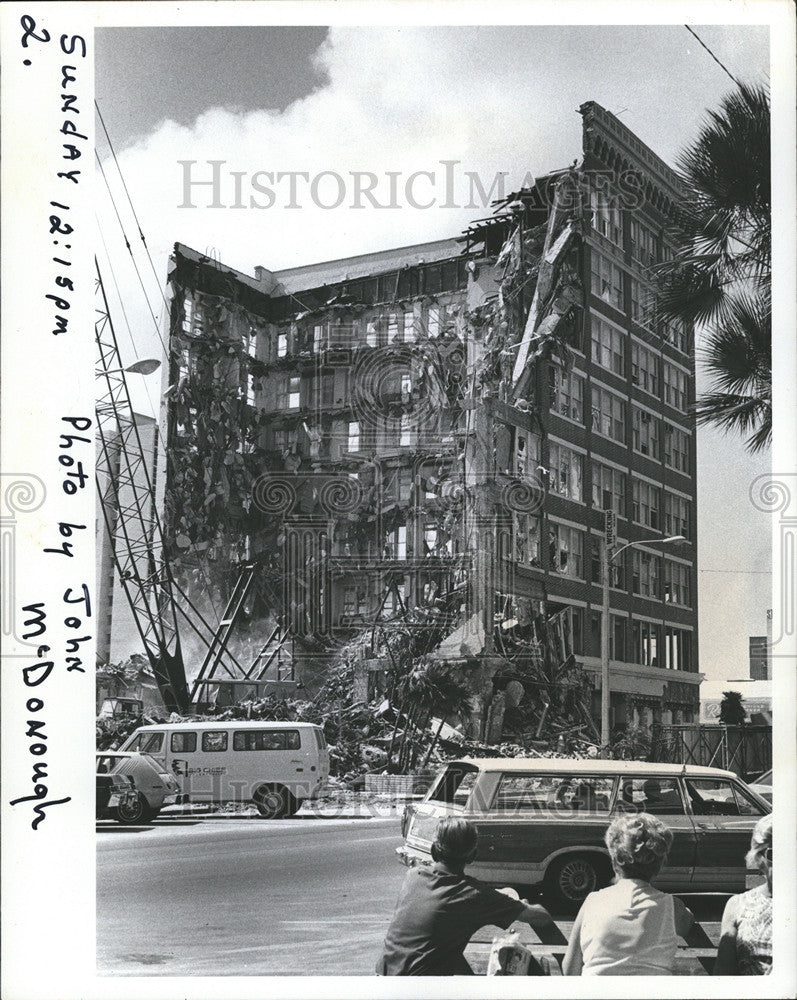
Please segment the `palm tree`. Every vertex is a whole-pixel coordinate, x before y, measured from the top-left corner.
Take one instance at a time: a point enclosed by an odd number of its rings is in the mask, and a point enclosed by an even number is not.
[[[772,439],[771,387],[771,220],[769,92],[762,86],[742,85],[724,98],[718,110],[710,112],[696,140],[681,155],[677,163],[688,193],[671,234],[676,248],[674,259],[659,267],[659,308],[663,318],[706,326],[707,341],[700,355],[711,380],[710,391],[696,401],[697,421],[749,436],[745,445],[753,453],[765,448]]]
[[[739,691],[723,691],[723,699],[720,705],[720,722],[729,725],[740,725],[745,723],[747,713],[742,703],[742,695]]]

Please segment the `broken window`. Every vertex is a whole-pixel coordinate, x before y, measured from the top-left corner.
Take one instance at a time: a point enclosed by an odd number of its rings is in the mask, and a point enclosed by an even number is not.
[[[664,531],[668,536],[675,535],[681,535],[686,538],[690,538],[691,501],[685,497],[664,491]]]
[[[658,486],[635,478],[632,485],[633,505],[633,518],[635,522],[658,530],[660,526],[660,490]]]
[[[347,450],[350,452],[357,452],[360,448],[360,425],[358,421],[352,421],[348,423]]]
[[[246,400],[248,405],[254,405],[255,401],[255,377],[250,371],[247,375],[247,379]]]
[[[635,322],[644,327],[652,327],[653,319],[653,300],[650,292],[642,283],[635,279],[629,277],[630,285],[631,305],[632,317]]]
[[[287,408],[292,409],[299,408],[300,404],[300,377],[289,377],[286,381],[285,386],[286,386]]]
[[[415,322],[414,313],[411,309],[404,312],[403,323],[403,333],[405,342],[410,343],[415,341]]]
[[[387,323],[387,343],[392,343],[396,341],[398,337],[398,331],[397,314],[392,312],[388,314]]]
[[[619,196],[605,190],[598,190],[594,186],[590,192],[590,207],[593,213],[592,224],[594,229],[617,246],[622,248],[622,225],[620,209],[618,202]]]
[[[366,322],[366,344],[371,347],[376,347],[378,342],[378,337],[377,322],[375,319],[371,319]]]
[[[584,380],[582,376],[572,371],[567,372],[559,365],[551,364],[549,369],[550,391],[550,403],[552,411],[579,422],[583,421],[583,408]]]
[[[539,435],[533,432],[524,430],[520,428],[514,428],[515,437],[514,460],[514,474],[520,479],[533,479],[536,475],[540,460],[540,451],[541,439]]]
[[[385,558],[402,560],[406,559],[406,538],[407,530],[405,525],[401,525],[386,534],[385,539],[384,552]]]
[[[315,324],[313,328],[313,349],[315,353],[319,352],[326,346],[324,334],[324,326],[321,324]]]
[[[624,443],[625,437],[625,401],[618,396],[593,382],[592,387],[592,430],[614,440]]]
[[[441,307],[435,304],[429,306],[427,316],[427,333],[430,338],[436,338],[439,336],[441,323]]]
[[[256,359],[257,353],[257,331],[253,326],[249,326],[248,336],[244,338],[245,344],[245,348],[249,356]]]
[[[583,501],[583,456],[567,446],[551,441],[549,447],[549,487],[552,492],[571,500]]]
[[[277,357],[280,358],[287,356],[289,336],[287,331],[278,332],[277,339]]]
[[[412,443],[412,420],[410,414],[402,414],[400,420],[400,424],[399,445],[403,447],[410,446]]]
[[[514,559],[518,564],[539,567],[539,518],[525,513],[513,512]]]
[[[630,244],[632,256],[645,267],[650,267],[657,263],[660,246],[660,240],[653,230],[648,227],[637,218],[632,217],[630,227]]]
[[[658,658],[660,641],[660,624],[652,622],[636,620],[631,622],[631,629],[633,641],[633,655],[635,663],[647,666],[659,666]]]
[[[690,568],[687,564],[664,559],[664,579],[665,601],[691,607]]]
[[[550,524],[549,543],[549,555],[551,571],[563,575],[583,580],[583,532],[575,527],[554,523]]]
[[[660,596],[661,557],[640,549],[634,549],[632,553],[632,572],[633,592],[638,595],[658,600]]]
[[[279,451],[284,451],[288,450],[292,443],[292,436],[291,432],[285,429],[278,429],[273,431],[274,439],[274,448]]]

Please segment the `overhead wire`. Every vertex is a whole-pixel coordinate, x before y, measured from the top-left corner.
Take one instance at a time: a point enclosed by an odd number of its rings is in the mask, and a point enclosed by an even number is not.
[[[712,51],[709,47],[688,24],[683,25],[689,33],[694,37],[710,56],[721,68],[738,87],[742,86],[740,82],[728,69],[722,62]]]

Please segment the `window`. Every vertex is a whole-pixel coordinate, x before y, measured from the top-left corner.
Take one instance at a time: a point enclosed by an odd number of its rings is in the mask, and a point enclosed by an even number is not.
[[[666,465],[681,472],[689,474],[689,438],[687,433],[666,423],[664,429],[664,460]]]
[[[360,445],[360,426],[358,421],[353,421],[348,423],[347,450],[350,452],[355,452],[359,451]]]
[[[367,613],[367,590],[365,584],[348,586],[344,589],[343,614],[348,616],[363,615]]]
[[[288,352],[288,331],[278,332],[277,341],[277,357],[281,358],[286,356]]]
[[[631,779],[621,779],[621,786],[617,804],[618,812],[645,812],[655,815],[684,815],[685,809],[677,778],[663,778],[650,776]]]
[[[641,326],[653,329],[653,298],[650,291],[639,281],[629,276],[632,319]]]
[[[192,753],[196,751],[197,745],[197,736],[196,732],[172,732],[170,742],[170,748],[172,753]]]
[[[376,347],[378,342],[378,337],[377,324],[376,320],[372,319],[366,322],[366,344],[372,347]]]
[[[688,354],[688,340],[683,322],[680,320],[662,320],[660,326],[660,332],[663,339],[674,347],[683,354]]]
[[[659,378],[659,356],[647,347],[632,340],[632,381],[634,385],[654,396],[658,396],[660,391]]]
[[[202,332],[204,316],[202,307],[198,298],[187,294],[183,300],[183,331],[191,336]]]
[[[462,806],[465,805],[475,785],[479,770],[469,765],[455,764],[449,765],[429,795],[430,800]],[[434,829],[438,821],[436,817],[431,817]]]
[[[574,372],[565,372],[560,366],[552,364],[549,369],[551,406],[552,411],[566,417],[579,422],[583,422],[583,407],[584,381],[582,376]]]
[[[124,745],[125,751],[137,751],[142,753],[159,754],[162,752],[164,737],[164,733],[152,732],[144,732],[138,734],[132,741]]]
[[[593,383],[592,390],[592,428],[595,432],[624,444],[625,436],[625,402],[613,393]]]
[[[593,248],[591,252],[591,289],[594,294],[621,312],[623,308],[623,272],[617,265],[599,253]]]
[[[250,371],[247,375],[247,382],[246,397],[248,405],[254,405],[255,399],[255,381],[254,376]]]
[[[611,193],[593,188],[590,192],[590,207],[593,214],[592,225],[595,230],[608,239],[618,247],[622,247],[622,226],[620,210],[618,202],[618,196]]]
[[[691,607],[690,567],[682,563],[664,559],[664,588],[665,600],[671,603]]]
[[[552,492],[569,499],[583,501],[583,457],[569,448],[555,442],[551,442],[549,448],[549,487]]]
[[[606,321],[596,315],[592,315],[591,323],[592,361],[600,366],[621,376],[624,376],[626,333],[612,326]]]
[[[686,498],[664,491],[664,531],[667,536],[681,535],[688,539],[691,535],[690,527],[691,519],[691,502]]]
[[[518,564],[539,567],[540,563],[539,556],[539,518],[529,514],[513,512],[514,559]]]
[[[249,356],[256,359],[257,353],[257,332],[254,327],[250,327],[248,335],[244,338],[245,348]]]
[[[632,217],[630,226],[631,246],[632,257],[647,268],[652,266],[657,262],[660,245],[660,241],[654,231],[636,218]]]
[[[660,460],[659,418],[654,414],[632,405],[633,431],[633,447],[635,451],[654,459]]]
[[[596,584],[602,584],[602,561],[601,557],[604,541],[602,537],[597,535],[592,535],[590,541],[591,571],[591,581]],[[625,578],[625,562],[626,554],[624,553],[609,562],[609,570],[610,586],[617,589],[626,590]],[[624,544],[618,539],[618,547]]]
[[[403,323],[403,329],[404,341],[408,343],[415,341],[415,326],[414,313],[411,309],[404,312]]]
[[[552,523],[550,527],[549,546],[550,567],[551,571],[566,576],[580,579],[584,579],[583,568],[583,532],[573,527]]]
[[[611,615],[611,629],[609,639],[609,653],[610,659],[616,660],[621,662],[626,660],[626,619],[615,615]]]
[[[283,409],[290,409],[299,408],[300,404],[300,377],[286,377],[279,383],[277,397],[277,407]]]
[[[686,791],[691,803],[692,812],[699,816],[711,815],[732,816],[760,816],[764,814],[764,810],[744,793],[736,783],[726,779],[698,779],[686,778],[685,783]]]
[[[412,445],[412,421],[411,414],[406,413],[401,415],[400,420],[399,447],[405,447]]]
[[[389,313],[387,323],[387,343],[394,343],[398,338],[398,332],[397,313]]]
[[[441,307],[437,305],[430,305],[428,309],[427,320],[427,333],[430,338],[436,338],[439,336],[441,323]]]
[[[635,663],[647,666],[659,666],[660,640],[661,629],[659,624],[645,621],[633,621],[631,625],[633,641],[633,655]]]
[[[402,560],[406,559],[406,536],[407,530],[405,525],[400,525],[393,530],[387,533],[385,540],[385,558]]]
[[[663,366],[664,399],[665,403],[682,412],[686,412],[688,405],[688,375],[680,369],[665,360]]]
[[[658,600],[660,596],[661,562],[661,557],[639,549],[634,549],[632,553],[633,579],[633,593],[640,596]]]
[[[288,750],[297,750],[301,748],[300,733],[295,730],[257,730],[253,731],[236,731],[233,735],[233,751]]]
[[[612,510],[620,516],[626,517],[625,497],[626,487],[626,474],[621,471],[594,461],[592,465],[592,498],[593,506],[601,510]]]
[[[284,451],[288,449],[292,443],[291,438],[291,434],[288,430],[282,429],[278,429],[273,432],[274,436],[274,449],[280,451]]]
[[[537,467],[540,461],[540,453],[541,439],[539,435],[533,432],[515,428],[514,433],[514,474],[520,479],[535,479],[537,475]]]
[[[212,731],[202,733],[201,747],[203,752],[226,752],[228,745],[228,733],[225,731]]]
[[[687,671],[691,671],[691,633],[687,630],[681,629],[671,626],[665,626],[665,660],[664,665],[666,669]]]
[[[660,491],[659,487],[641,480],[634,480],[632,486],[633,508],[633,520],[637,523],[659,530],[660,526]]]
[[[491,809],[504,813],[548,810],[572,812],[589,812],[608,813],[614,782],[614,777],[585,776],[559,773],[555,774],[530,775],[503,774]]]

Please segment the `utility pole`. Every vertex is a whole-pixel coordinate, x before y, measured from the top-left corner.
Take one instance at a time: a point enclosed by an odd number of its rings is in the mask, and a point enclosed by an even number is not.
[[[601,652],[601,747],[608,747],[610,740],[610,675],[609,652],[610,602],[610,549],[614,547],[616,539],[616,513],[611,510],[604,510],[604,540],[601,548],[602,558],[601,578],[602,582]]]

